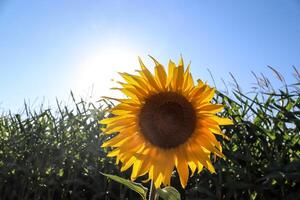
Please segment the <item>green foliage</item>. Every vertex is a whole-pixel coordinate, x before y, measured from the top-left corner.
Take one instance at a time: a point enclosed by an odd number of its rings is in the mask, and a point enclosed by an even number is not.
[[[180,194],[174,187],[168,186],[166,187],[161,189],[157,189],[157,193],[159,196],[160,197],[164,200],[180,200],[181,198],[180,199]]]
[[[143,200],[146,200],[147,198],[148,189],[141,184],[139,183],[134,182],[130,180],[114,175],[102,173],[105,176],[125,186],[139,194]],[[159,198],[158,197],[162,198],[164,200],[179,200],[181,199],[180,194],[174,187],[168,186],[163,188],[154,189],[153,193],[154,197],[155,200]],[[151,195],[149,194],[148,194],[149,197]]]
[[[128,179],[131,172],[119,173],[119,166],[115,165],[115,160],[106,157],[108,149],[100,148],[103,141],[107,139],[100,131],[98,121],[104,117],[106,111],[111,105],[103,101],[96,104],[87,103],[83,101],[78,102],[74,101],[74,105],[63,106],[58,103],[56,110],[48,109],[35,112],[26,107],[23,114],[11,114],[0,116],[0,199],[142,199],[139,195],[126,187],[108,179],[100,173],[113,174]],[[221,114],[234,120],[234,125],[221,128],[230,137],[228,141],[218,137],[222,144],[226,160],[217,159],[214,164],[217,174],[210,174],[206,169],[190,178],[186,189],[182,189],[176,173],[173,174],[171,185],[179,191],[182,199],[299,199],[300,182],[300,101],[299,92],[300,78],[295,84],[275,92],[266,80],[262,85],[262,79],[257,78],[261,89],[252,94],[242,93],[239,86],[231,95],[218,92],[214,100],[227,106]],[[163,197],[165,188],[157,193]]]
[[[131,181],[127,179],[122,178],[118,176],[109,174],[101,173],[105,176],[119,183],[124,185],[130,189],[136,192],[141,196],[143,200],[146,200],[147,194],[148,189],[143,186],[142,184]]]
[[[74,106],[61,106],[58,102],[56,112],[49,109],[40,111],[40,113],[32,112],[27,106],[23,114],[9,115],[0,117],[0,199],[118,199],[125,195],[134,199],[138,196],[126,188],[107,180],[100,172],[115,174],[123,176],[119,171],[114,161],[106,157],[107,150],[100,147],[104,139],[100,130],[98,120],[104,117],[105,111],[103,106],[108,107],[103,102],[99,102],[98,106],[81,101],[76,103],[74,99]]]

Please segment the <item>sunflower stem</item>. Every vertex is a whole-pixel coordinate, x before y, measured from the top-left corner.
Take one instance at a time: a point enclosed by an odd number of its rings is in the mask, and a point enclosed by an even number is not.
[[[149,196],[149,200],[156,200],[156,190],[154,185],[154,181],[152,180],[151,179],[150,191]]]

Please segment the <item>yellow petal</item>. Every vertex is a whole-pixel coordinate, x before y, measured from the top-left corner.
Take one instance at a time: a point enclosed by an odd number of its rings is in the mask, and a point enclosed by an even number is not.
[[[191,174],[190,177],[192,177],[197,168],[197,165],[193,162],[188,162],[188,164],[191,170]]]
[[[181,148],[178,148],[177,153],[177,157],[176,162],[175,162],[178,173],[180,178],[181,185],[184,189],[187,184],[188,179],[189,175],[188,166],[186,158],[187,158],[185,154],[185,150]]]
[[[133,166],[131,177],[132,182],[133,181],[137,178],[138,174],[138,172],[139,172],[143,162],[142,160],[136,160],[136,161]]]
[[[107,154],[107,157],[113,157],[117,156],[120,152],[120,150],[118,149],[116,149],[112,151]]]
[[[144,96],[145,95],[140,94],[138,91],[133,88],[110,88],[112,89],[119,90],[128,97],[138,100],[142,100]]]
[[[165,71],[163,67],[159,65],[158,64],[155,68],[155,77],[157,78],[157,82],[158,82],[161,88],[162,89],[164,90],[166,86],[166,82],[167,76]]]
[[[164,165],[164,169],[163,173],[164,177],[163,183],[166,185],[170,185],[170,181],[171,177],[174,167],[175,163],[174,164],[175,160],[174,155],[174,150],[170,149],[172,150],[169,150],[165,151],[165,153],[163,157],[164,157],[163,160],[165,161]]]
[[[141,78],[135,75],[133,75],[126,73],[119,73],[123,78],[129,85],[133,85],[137,87],[142,88],[145,90],[148,90],[148,87],[146,83],[141,80],[143,79],[139,79]]]
[[[178,70],[177,74],[178,72],[177,77],[177,90],[181,90],[182,88],[183,83],[184,79],[184,70],[183,66],[178,66]]]
[[[215,89],[213,88],[209,88],[208,86],[204,86],[205,90],[200,92],[202,93],[200,95],[199,92],[195,93],[193,97],[192,96],[193,100],[191,101],[194,101],[198,103],[206,102],[210,102],[214,96],[215,92]]]
[[[198,173],[199,173],[203,170],[203,166],[199,161],[197,166],[198,168]]]
[[[139,57],[139,60],[142,71],[140,71],[140,73],[148,82],[152,87],[158,91],[159,91],[159,88],[153,76],[150,71],[146,68],[141,59]]]
[[[206,163],[208,167],[207,167],[210,172],[212,173],[216,173],[214,166],[210,163],[212,162],[207,160]]]
[[[219,112],[223,110],[224,106],[220,104],[204,104],[197,108],[196,109],[203,113],[204,112],[215,113]]]
[[[123,126],[128,126],[128,124],[131,124],[136,123],[137,120],[136,119],[128,118],[122,118],[124,119],[117,120],[107,124],[106,129],[107,130],[108,130],[115,127],[120,126],[125,127]]]
[[[190,62],[185,72],[184,73],[183,83],[182,87],[182,91],[185,92],[189,91],[190,90],[194,87],[194,85],[192,77],[190,73]]]
[[[215,121],[220,125],[233,125],[233,121],[232,120],[228,118],[224,118],[216,116],[211,116],[210,118]]]
[[[178,66],[184,67],[184,61],[182,55],[180,57]]]
[[[177,78],[175,77],[174,76],[174,72],[176,68],[176,64],[170,60],[168,66],[168,72],[167,83],[167,87],[171,88],[169,89],[173,88],[172,85],[173,79]]]
[[[111,134],[115,132],[123,131],[129,129],[134,130],[132,131],[136,131],[138,128],[137,129],[137,124],[134,122],[131,123],[127,125],[117,126],[112,125],[112,126],[106,128],[104,131],[105,134]]]
[[[204,165],[207,169],[211,167],[207,164],[207,161],[209,161],[210,152],[206,153],[199,145],[192,142],[190,142],[187,149],[187,155],[188,155],[194,160],[197,162],[199,161],[202,165]]]
[[[110,111],[119,110],[132,111],[136,111],[140,110],[139,106],[137,105],[132,105],[124,103],[121,103],[115,106],[111,109],[110,108],[109,113]]]
[[[225,157],[224,154],[217,149],[216,146],[212,145],[210,141],[206,140],[205,140],[206,138],[204,136],[200,138],[204,139],[203,140],[200,141],[199,139],[197,142],[198,144],[212,153],[213,153],[220,157]],[[218,145],[219,147],[219,144]]]
[[[135,163],[136,159],[135,157],[131,157],[128,161],[124,162],[123,160],[123,164],[121,168],[121,172],[125,171],[126,170],[130,167]]]
[[[127,123],[126,119],[127,121],[128,119],[130,123],[131,122],[135,120],[136,116],[135,116],[131,114],[126,114],[128,115],[123,115],[111,117],[109,118],[105,118],[99,121],[99,124],[108,124],[119,123],[119,121],[124,121],[122,122]]]
[[[173,80],[171,82],[171,86],[173,87],[171,87],[173,91],[177,91],[178,88],[177,85],[178,69],[176,66],[173,71],[173,75],[171,76],[173,76]]]
[[[106,147],[110,146],[113,147],[117,147],[123,144],[134,137],[138,137],[139,132],[138,134],[138,132],[133,133],[135,132],[121,132],[116,135],[116,136],[109,140],[104,142],[101,147]]]
[[[205,94],[205,90],[206,92],[207,88],[206,86],[202,86],[200,87],[196,87],[192,88],[192,89],[189,94],[188,97],[188,98],[197,103],[199,103],[198,99],[201,97],[202,97],[202,99]]]
[[[162,183],[164,178],[162,173],[160,171],[158,175],[154,180],[154,184],[155,188],[160,188],[160,187]]]
[[[181,185],[184,189],[186,187],[189,175],[188,167],[187,163],[183,161],[184,162],[179,162],[176,168],[177,168],[178,173],[180,178]]]

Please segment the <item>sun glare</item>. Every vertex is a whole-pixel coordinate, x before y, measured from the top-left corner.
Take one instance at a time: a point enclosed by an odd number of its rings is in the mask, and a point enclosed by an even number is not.
[[[93,99],[98,99],[102,96],[109,96],[113,94],[116,95],[120,94],[119,92],[110,90],[110,88],[118,86],[117,81],[121,80],[120,75],[119,77],[118,72],[131,71],[133,72],[135,68],[134,68],[138,63],[138,55],[133,50],[126,48],[110,48],[106,49],[103,49],[97,52],[92,55],[87,56],[80,64],[79,69],[76,76],[75,83],[76,92],[85,95],[92,96]]]

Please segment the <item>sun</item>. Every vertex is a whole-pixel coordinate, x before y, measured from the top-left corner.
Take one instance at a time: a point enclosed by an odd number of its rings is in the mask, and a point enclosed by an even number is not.
[[[91,54],[88,55],[83,58],[80,63],[77,71],[74,85],[79,94],[91,93],[94,98],[101,96],[105,96],[114,94],[120,97],[120,94],[114,92],[109,89],[114,86],[116,81],[120,80],[116,72],[126,70],[133,70],[136,62],[137,53],[133,50],[127,47],[117,46],[113,45],[113,46],[105,48],[100,49]]]

